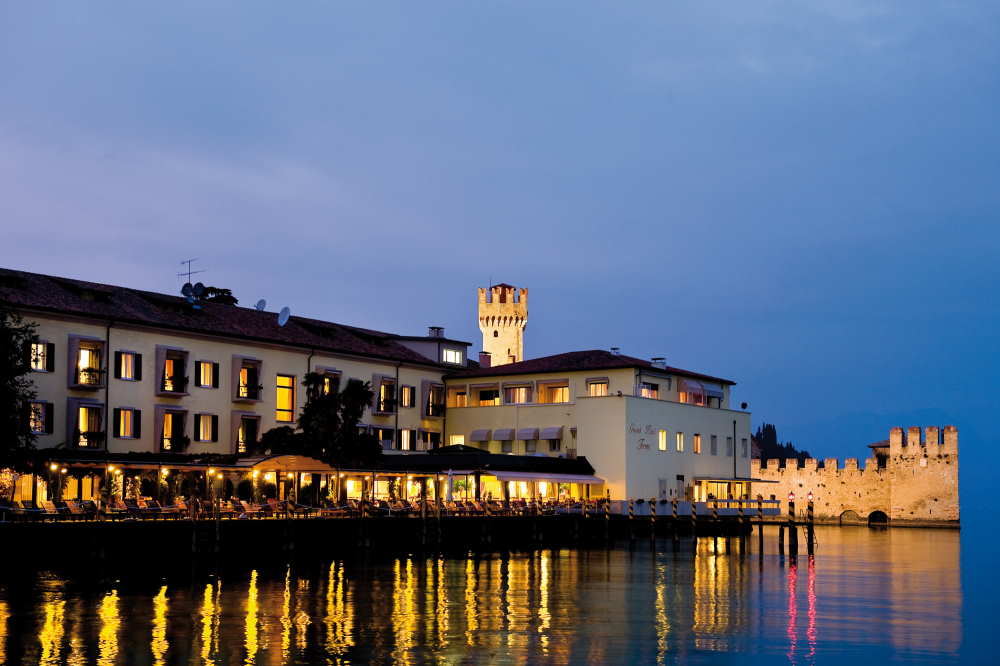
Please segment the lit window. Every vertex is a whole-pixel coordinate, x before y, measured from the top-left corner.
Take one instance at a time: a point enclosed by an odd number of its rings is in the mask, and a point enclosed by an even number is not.
[[[42,342],[31,343],[30,350],[30,368],[35,371],[48,371],[51,369],[49,365],[49,344]]]
[[[662,429],[658,431],[658,449],[661,451],[667,451],[667,431]]]
[[[162,436],[162,449],[167,452],[173,448],[174,424],[174,415],[170,413],[164,413],[163,417]]]
[[[569,390],[568,386],[549,386],[546,391],[547,403],[564,403],[569,402]]]
[[[449,445],[465,445],[465,439],[464,435],[458,434],[456,435],[449,435]]]
[[[525,404],[530,402],[531,398],[531,387],[508,387],[504,389],[504,400],[505,404]]]
[[[694,454],[701,454],[702,450],[702,439],[700,434],[694,434],[693,437],[692,449]]]
[[[30,402],[29,424],[32,434],[43,434],[47,431],[45,425],[46,419],[46,404],[41,402]]]
[[[137,355],[132,352],[118,352],[116,362],[116,376],[121,379],[134,381],[138,379],[136,367]]]
[[[94,346],[81,346],[78,351],[77,374],[77,384],[82,385],[93,385],[98,386],[102,384],[102,379],[103,371],[101,368],[102,363],[100,347]]]
[[[427,401],[426,410],[427,416],[436,417],[440,417],[444,416],[445,410],[445,396],[444,387],[440,385],[432,385],[429,389],[427,395]]]
[[[391,381],[382,381],[379,386],[377,401],[377,411],[385,413],[391,413],[396,411],[395,394],[395,383]]]
[[[676,435],[676,449],[679,453],[684,451],[684,433],[678,432]]]
[[[197,421],[197,437],[198,441],[204,442],[213,441],[213,436],[212,428],[213,422],[213,416],[206,414],[200,414],[195,417]]]
[[[500,393],[498,389],[486,389],[479,391],[479,395],[478,406],[500,406]]]
[[[455,394],[455,407],[468,407],[468,396],[466,392],[462,391]]]
[[[210,361],[198,361],[196,365],[196,370],[197,386],[202,387],[215,387],[218,385],[216,371],[217,364]]]
[[[411,386],[401,386],[400,400],[401,406],[405,408],[410,408],[414,407],[415,401],[415,387]]]
[[[599,382],[592,382],[588,383],[588,395],[592,397],[602,397],[608,395],[608,382],[604,381]]]
[[[461,350],[451,349],[442,349],[443,362],[453,364],[463,364],[463,354]]]
[[[238,383],[236,389],[236,399],[259,400],[261,396],[260,371],[259,362],[244,360],[241,363],[238,378]]]
[[[136,419],[135,410],[128,408],[117,409],[115,433],[117,438],[135,438],[135,425]]]
[[[654,383],[642,382],[640,385],[640,397],[654,399],[659,399],[659,385]]]
[[[413,444],[412,435],[413,431],[409,429],[404,429],[400,431],[400,450],[411,450]]]
[[[293,422],[295,419],[295,377],[288,375],[281,375],[277,375],[276,390],[276,421],[281,422]]]
[[[80,406],[78,412],[78,446],[87,448],[91,448],[99,446],[103,434],[101,420],[101,410],[99,407],[87,406]]]
[[[258,423],[256,418],[241,417],[237,435],[237,453],[244,454],[256,443]]]
[[[186,375],[187,352],[170,351],[164,360],[161,391],[168,393],[186,393],[189,379]]]

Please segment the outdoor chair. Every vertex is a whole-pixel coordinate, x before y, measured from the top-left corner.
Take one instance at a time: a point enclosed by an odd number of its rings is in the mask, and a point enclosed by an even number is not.
[[[249,518],[255,517],[259,517],[261,514],[261,507],[257,506],[241,500],[240,503],[243,511],[243,515]]]
[[[91,518],[96,517],[99,513],[99,509],[96,503],[92,500],[83,500],[79,502],[79,505],[84,514]]]

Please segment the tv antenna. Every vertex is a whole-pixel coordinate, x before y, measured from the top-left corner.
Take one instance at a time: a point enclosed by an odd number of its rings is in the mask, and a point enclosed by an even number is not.
[[[290,307],[284,306],[281,310],[278,315],[277,324],[282,327],[286,325],[291,315]]]
[[[266,307],[266,301],[265,299],[261,299],[255,304],[255,309],[260,312],[264,311]]]
[[[187,277],[186,282],[190,284],[192,275],[201,273],[206,271],[205,269],[197,270],[192,270],[192,264],[200,259],[197,258],[194,258],[186,260],[180,262],[181,265],[187,265],[187,270],[177,273],[177,277]]]

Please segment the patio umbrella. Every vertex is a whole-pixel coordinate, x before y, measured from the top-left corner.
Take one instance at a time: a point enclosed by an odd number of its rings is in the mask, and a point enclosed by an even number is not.
[[[446,501],[450,502],[453,501],[453,473],[452,469],[449,469],[447,478]]]

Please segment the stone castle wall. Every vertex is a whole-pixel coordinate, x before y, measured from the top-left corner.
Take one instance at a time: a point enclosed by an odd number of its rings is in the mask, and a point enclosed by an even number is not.
[[[869,457],[861,467],[856,458],[845,459],[842,468],[836,458],[825,459],[821,466],[816,459],[807,459],[801,467],[796,459],[751,460],[751,477],[765,482],[752,484],[752,496],[773,497],[782,501],[782,515],[786,515],[789,493],[794,493],[798,514],[804,515],[808,493],[813,493],[816,520],[830,522],[851,522],[855,518],[865,522],[876,512],[883,512],[891,523],[934,524],[959,522],[958,463],[958,433],[955,426],[927,427],[922,436],[920,427],[892,428],[888,447],[876,450],[884,453],[884,465],[880,467],[878,456]]]

